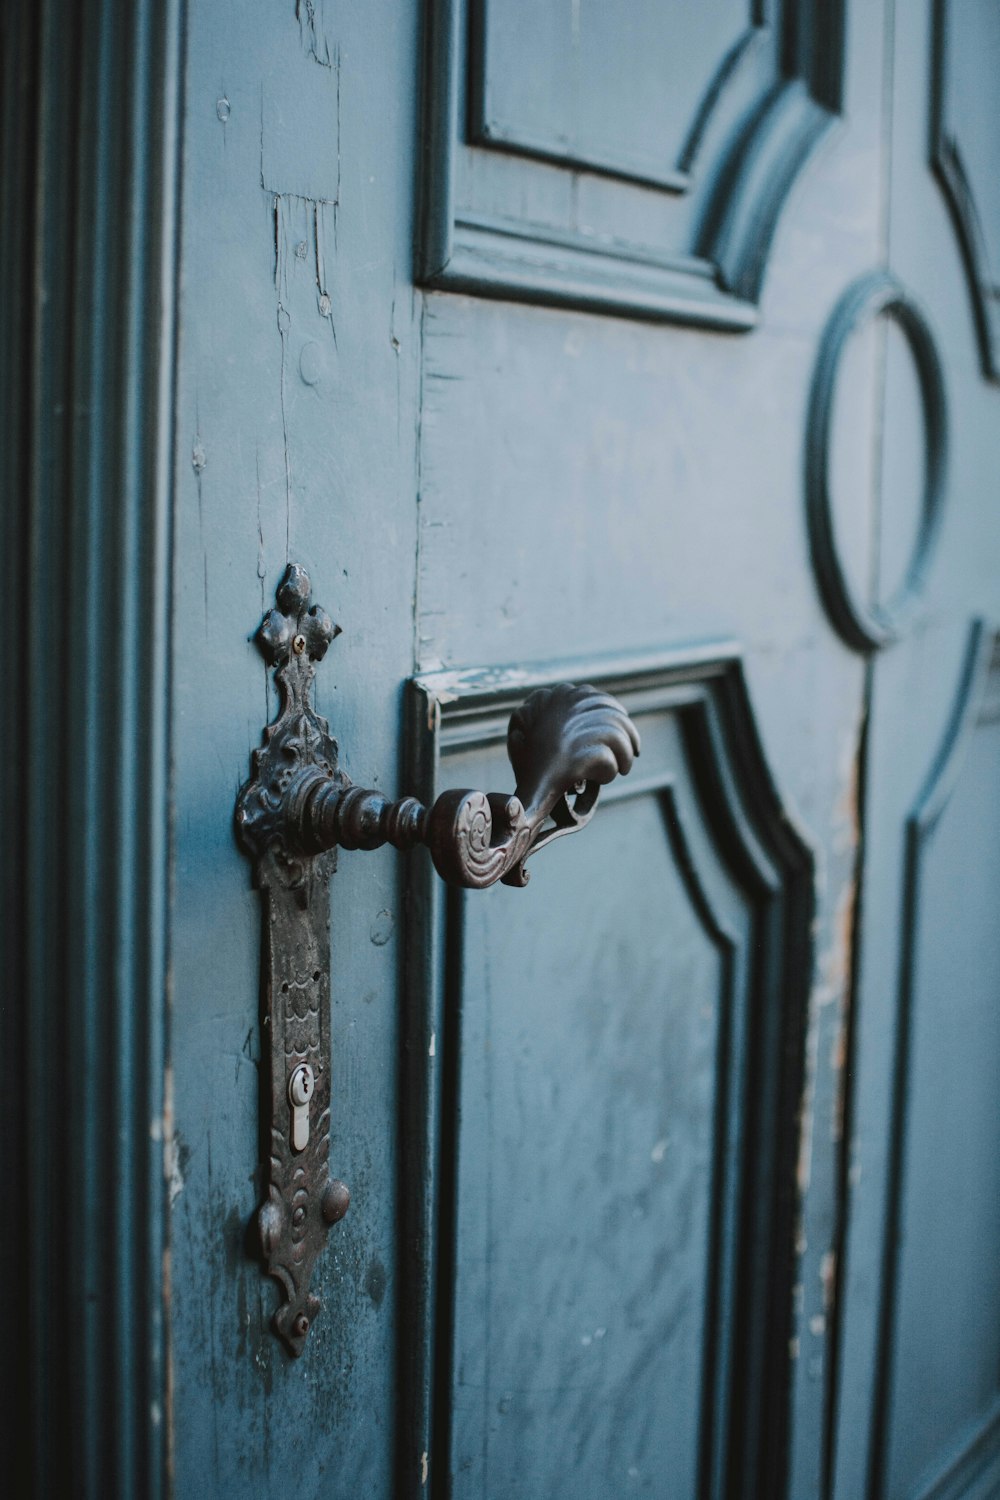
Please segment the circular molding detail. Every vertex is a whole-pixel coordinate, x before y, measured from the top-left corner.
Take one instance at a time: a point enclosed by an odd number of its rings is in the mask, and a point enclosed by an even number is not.
[[[894,276],[880,269],[851,284],[837,304],[824,331],[810,394],[806,444],[806,503],[812,561],[822,599],[833,626],[848,645],[863,653],[878,650],[899,638],[920,595],[934,547],[944,499],[947,456],[947,415],[943,372],[930,326],[918,303]],[[880,315],[891,318],[903,334],[914,358],[923,409],[926,440],[926,470],[917,537],[903,582],[887,603],[866,604],[852,587],[838,553],[829,482],[831,425],[837,374],[848,339],[863,323]]]

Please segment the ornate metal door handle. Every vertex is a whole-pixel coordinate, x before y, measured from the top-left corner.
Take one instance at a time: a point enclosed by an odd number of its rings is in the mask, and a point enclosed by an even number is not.
[[[280,710],[253,759],[252,776],[237,796],[236,821],[240,841],[255,863],[256,882],[264,895],[263,1024],[270,1037],[271,1067],[265,1102],[272,1130],[269,1194],[257,1217],[267,1271],[281,1281],[286,1295],[273,1324],[293,1354],[300,1354],[320,1301],[308,1291],[312,1268],[329,1226],[343,1216],[350,1202],[347,1187],[328,1176],[330,1100],[328,884],[338,849],[373,849],[387,843],[404,850],[426,843],[438,873],[449,883],[480,890],[498,881],[519,887],[528,883],[527,858],[554,839],[584,828],[596,809],[600,787],[629,771],[640,748],[638,732],[620,702],[593,687],[565,684],[536,691],[511,715],[507,747],[516,782],[514,794],[446,790],[429,809],[409,796],[393,803],[376,790],[355,787],[339,766],[338,745],[310,702],[315,668],[340,630],[311,599],[310,581],[303,568],[290,564],[256,638],[282,692]]]

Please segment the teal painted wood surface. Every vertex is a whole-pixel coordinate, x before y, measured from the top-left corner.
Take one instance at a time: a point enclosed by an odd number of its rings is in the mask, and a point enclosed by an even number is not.
[[[0,1099],[14,1231],[2,1236],[9,1316],[0,1420],[25,1495],[615,1500],[986,1500],[999,1476],[996,869],[1000,429],[995,372],[993,9],[938,0],[696,6],[437,0],[406,6],[216,0],[58,7],[3,11],[3,567],[11,637],[0,853],[10,957],[0,1009]],[[510,781],[501,742],[509,709],[536,684],[589,678],[623,697],[643,730],[644,754],[581,837],[541,854],[527,889],[449,895],[424,853],[342,852],[332,886],[332,1169],[353,1191],[314,1276],[325,1309],[298,1361],[270,1333],[277,1288],[262,1274],[251,1231],[261,1196],[259,902],[233,834],[233,800],[276,702],[251,636],[289,559],[308,567],[316,597],[343,627],[316,685],[353,780],[395,794]],[[890,284],[921,317],[917,344],[869,298],[842,339],[844,294]],[[839,569],[858,614],[894,630],[851,629],[828,586]],[[934,474],[934,545],[920,546],[928,446]]]
[[[394,785],[399,779],[401,686],[412,669],[413,563],[416,547],[418,309],[409,273],[416,96],[416,15],[386,4],[348,16],[332,7],[256,7],[250,26],[245,5],[188,6],[181,321],[178,356],[174,678],[176,835],[173,1037],[176,1135],[172,1203],[174,1409],[177,1494],[286,1496],[292,1483],[308,1494],[390,1495],[396,1411],[393,1352],[397,1302],[398,935],[402,924],[400,868],[391,850],[353,860],[334,910],[332,1169],[352,1186],[352,1211],[332,1235],[313,1282],[325,1305],[303,1360],[290,1362],[268,1328],[276,1292],[246,1248],[246,1229],[260,1201],[258,1111],[258,899],[231,829],[234,796],[274,705],[251,635],[290,557],[308,567],[318,598],[345,628],[317,689],[318,709],[331,720],[351,775],[364,785]]]

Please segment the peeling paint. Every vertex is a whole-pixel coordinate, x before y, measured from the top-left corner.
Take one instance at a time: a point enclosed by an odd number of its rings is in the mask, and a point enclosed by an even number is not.
[[[183,1168],[185,1156],[180,1135],[174,1125],[173,1102],[173,1074],[171,1066],[166,1067],[164,1077],[164,1092],[163,1115],[158,1129],[150,1128],[154,1140],[163,1140],[163,1172],[168,1194],[168,1204],[172,1209],[184,1187]]]
[[[831,1004],[839,1004],[840,1015],[831,1040],[830,1067],[837,1082],[830,1119],[831,1140],[835,1146],[842,1139],[847,1099],[846,1068],[850,1020],[851,985],[853,973],[862,858],[862,836],[860,802],[867,715],[864,703],[849,733],[845,737],[837,763],[842,790],[835,804],[831,822],[831,846],[839,856],[852,855],[848,874],[837,897],[833,913],[831,941],[816,961],[817,978],[811,997],[806,1047],[805,1072],[800,1108],[800,1142],[797,1175],[799,1192],[803,1197],[810,1187],[814,1141],[816,1088],[822,1014]]]
[[[184,1188],[184,1181],[180,1166],[180,1154],[176,1137],[172,1137],[165,1145],[165,1159],[169,1206],[173,1207]]]
[[[422,675],[418,680],[422,687],[441,704],[447,704],[476,691],[502,691],[524,685],[532,679],[528,670],[516,667],[490,668],[447,670]]]
[[[805,1051],[804,1080],[799,1111],[799,1148],[796,1172],[800,1198],[804,1199],[808,1191],[811,1179],[813,1136],[813,1107],[819,1034],[818,1017],[825,1003],[818,986],[811,997],[810,1012]]]
[[[832,1250],[828,1250],[823,1255],[820,1266],[820,1277],[822,1288],[822,1299],[825,1312],[829,1315],[833,1302],[836,1284],[836,1271],[837,1259],[836,1255]]]
[[[425,1450],[421,1455],[421,1487],[426,1486],[429,1475],[429,1454]]]
[[[329,41],[326,35],[323,13],[323,0],[296,0],[296,18],[299,24],[301,40],[307,55],[320,66],[329,69],[333,66],[330,49]]]

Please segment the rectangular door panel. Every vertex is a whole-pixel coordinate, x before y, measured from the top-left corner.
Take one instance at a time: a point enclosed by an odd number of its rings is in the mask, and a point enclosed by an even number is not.
[[[712,0],[700,6],[696,26],[683,0],[635,0],[625,9],[570,0],[540,6],[530,0],[504,0],[503,5],[479,0],[480,47],[473,54],[471,109],[474,138],[579,166],[683,191],[697,143],[698,128],[742,53],[756,38],[755,7],[744,0]]]
[[[651,793],[618,801],[593,826],[583,847],[556,846],[532,873],[531,903],[504,889],[464,902],[456,1195],[452,1469],[455,1496],[573,1495],[613,1493],[616,1487],[654,1494],[666,1474],[678,1494],[697,1494],[699,1420],[712,1288],[715,1122],[726,1074],[721,1055],[736,986],[746,987],[747,913],[713,870],[726,925],[711,916],[700,891],[687,889],[665,825],[678,814]]]
[[[742,1494],[770,1495],[780,1481],[789,1378],[795,1129],[808,966],[809,856],[782,818],[758,753],[736,657],[706,654],[621,675],[586,673],[625,701],[644,736],[642,756],[631,776],[608,790],[585,840],[557,843],[531,864],[531,889],[435,896],[416,866],[415,941],[424,949],[426,1028],[412,1046],[411,1090],[436,1100],[437,1129],[425,1143],[425,1177],[437,1180],[437,1215],[426,1234],[438,1251],[426,1273],[436,1292],[437,1338],[422,1330],[428,1363],[415,1388],[436,1393],[419,1452],[437,1454],[431,1492],[456,1496],[603,1496],[616,1493],[722,1496],[739,1474]],[[439,766],[441,785],[502,785],[510,773],[500,749],[508,707],[525,694],[525,673],[444,674],[418,681],[413,722],[424,729],[417,763]],[[411,1135],[407,1178],[420,1177],[418,1139]]]
[[[881,1407],[884,1413],[884,1482],[877,1491],[896,1500],[965,1494],[984,1468],[1000,1482],[1000,1194],[997,1183],[1000,1116],[996,1080],[1000,1064],[1000,844],[1000,660],[994,635],[977,626],[954,722],[909,824],[894,1135],[896,1152],[890,1194],[884,1291]]]
[[[428,284],[737,329],[752,326],[771,234],[791,185],[840,107],[844,1],[790,0],[781,8],[735,0],[712,0],[697,7],[632,0],[627,6],[528,3],[520,0],[433,0],[429,3],[419,273]]]

